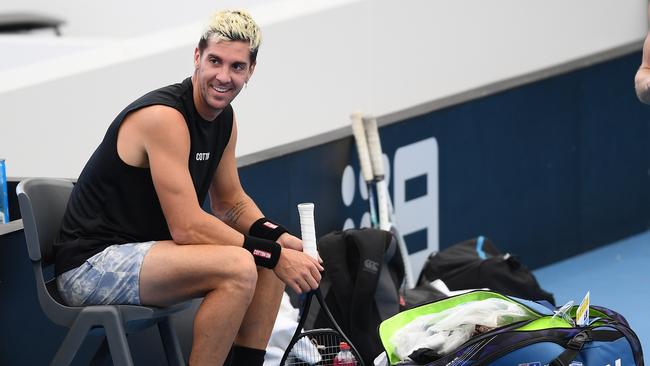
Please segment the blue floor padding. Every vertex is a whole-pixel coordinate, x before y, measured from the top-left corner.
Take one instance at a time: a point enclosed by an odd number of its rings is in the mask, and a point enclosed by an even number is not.
[[[543,289],[553,293],[557,304],[561,305],[572,299],[577,305],[582,299],[587,291],[590,291],[591,304],[604,306],[619,312],[626,318],[641,340],[644,353],[644,363],[650,363],[650,231],[640,234],[533,271]]]

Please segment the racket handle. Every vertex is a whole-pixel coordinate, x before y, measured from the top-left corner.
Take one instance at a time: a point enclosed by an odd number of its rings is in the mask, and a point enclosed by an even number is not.
[[[301,203],[296,207],[298,207],[301,229],[301,235],[303,243],[303,251],[314,258],[318,257],[317,250],[314,219],[314,203]]]
[[[376,180],[384,178],[385,173],[383,163],[383,156],[378,128],[376,119],[372,116],[363,116],[363,123],[365,130],[372,169]]]
[[[392,225],[390,221],[388,203],[389,197],[388,192],[387,183],[384,179],[385,175],[383,156],[378,128],[376,119],[371,115],[363,116],[363,122],[368,144],[370,158],[377,188],[377,200],[379,215],[379,226],[381,230],[389,231]]]
[[[373,172],[370,157],[368,150],[368,146],[361,112],[355,112],[350,115],[352,125],[352,129],[356,145],[362,174],[366,182],[369,182],[373,180]]]
[[[388,190],[386,182],[384,179],[377,181],[376,185],[377,189],[379,217],[379,228],[382,230],[389,231],[392,225],[390,221],[389,213],[388,200],[389,202],[388,194]]]

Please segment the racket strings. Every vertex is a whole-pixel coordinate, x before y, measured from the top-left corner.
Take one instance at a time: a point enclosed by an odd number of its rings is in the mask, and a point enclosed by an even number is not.
[[[290,366],[303,366],[326,365],[332,365],[333,360],[340,350],[340,342],[345,341],[343,337],[331,330],[326,333],[318,333],[306,334],[299,338],[290,350],[289,356],[283,365]]]

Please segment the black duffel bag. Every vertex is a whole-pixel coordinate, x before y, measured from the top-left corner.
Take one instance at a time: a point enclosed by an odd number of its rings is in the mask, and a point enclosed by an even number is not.
[[[510,253],[502,254],[489,239],[479,236],[453,245],[439,252],[431,254],[425,263],[418,280],[420,286],[440,278],[450,290],[458,290],[482,288],[487,288],[504,294],[534,301],[544,300],[556,305],[552,294],[542,289],[531,271]]]

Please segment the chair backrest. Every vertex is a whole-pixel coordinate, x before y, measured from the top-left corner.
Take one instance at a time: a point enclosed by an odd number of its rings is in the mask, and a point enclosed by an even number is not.
[[[29,256],[32,261],[41,261],[46,265],[51,264],[53,257],[52,245],[58,234],[62,220],[73,186],[71,182],[59,179],[43,178],[30,178],[19,183],[16,189],[25,233]]]

